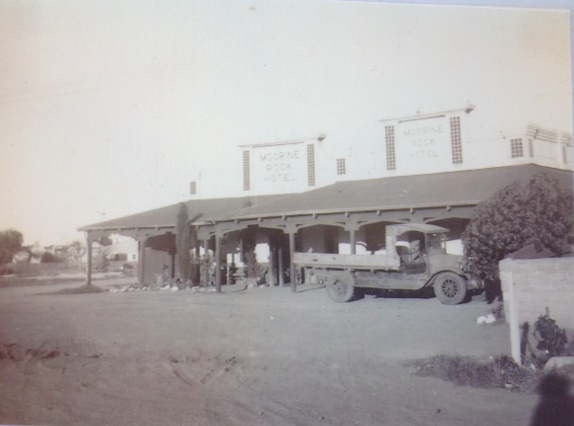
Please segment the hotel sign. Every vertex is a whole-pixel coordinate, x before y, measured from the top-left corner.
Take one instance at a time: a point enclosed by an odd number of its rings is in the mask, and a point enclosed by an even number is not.
[[[400,122],[398,128],[397,152],[399,159],[399,164],[403,164],[408,168],[415,168],[419,171],[431,172],[435,169],[440,169],[444,161],[450,159],[450,130],[448,118],[443,116],[412,120]]]
[[[302,185],[306,182],[306,146],[304,143],[292,143],[288,144],[280,145],[258,146],[253,148],[251,154],[252,167],[253,187],[259,190],[276,192],[300,190]]]

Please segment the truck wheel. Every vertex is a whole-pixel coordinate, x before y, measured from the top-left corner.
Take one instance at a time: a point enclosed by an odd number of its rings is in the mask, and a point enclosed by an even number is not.
[[[437,276],[434,282],[434,293],[441,303],[449,305],[455,305],[463,302],[467,294],[467,289],[463,278],[456,274],[451,272],[443,272]]]
[[[332,300],[339,303],[347,302],[353,299],[355,293],[354,282],[354,278],[350,272],[336,272],[329,275],[327,282],[327,293]]]

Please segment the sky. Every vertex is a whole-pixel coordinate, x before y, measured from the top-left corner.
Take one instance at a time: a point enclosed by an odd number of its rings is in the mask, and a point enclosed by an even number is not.
[[[188,182],[195,181],[213,197],[241,196],[241,145],[303,138],[325,133],[332,148],[368,149],[381,141],[380,119],[463,107],[472,102],[484,126],[520,126],[532,121],[546,127],[572,132],[571,20],[568,1],[442,1],[448,5],[366,2],[335,0],[0,0],[0,230],[14,228],[23,233],[25,244],[65,244],[84,237],[76,228],[190,199]]]

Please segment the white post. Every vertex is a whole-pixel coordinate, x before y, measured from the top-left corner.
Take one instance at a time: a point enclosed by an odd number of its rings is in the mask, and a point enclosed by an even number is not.
[[[144,234],[138,237],[139,248],[138,271],[138,284],[141,286],[145,285],[144,280],[145,282],[145,247],[147,238]]]
[[[289,248],[290,270],[291,290],[293,293],[297,293],[297,289],[296,270],[293,261],[295,246],[295,235],[296,229],[295,231],[291,230],[288,234],[289,240]]]
[[[220,260],[221,254],[221,240],[220,236],[216,232],[215,239],[215,251],[214,249],[215,255],[215,278],[216,292],[221,294],[221,258]]]
[[[511,259],[505,259],[499,263],[500,277],[504,294],[504,298],[507,302],[508,312],[505,313],[508,319],[510,331],[511,355],[514,361],[520,365],[522,362],[521,357],[520,340],[521,342],[519,312],[517,304],[514,278],[512,270],[513,262]]]
[[[92,249],[93,241],[90,235],[90,233],[88,230],[86,240],[87,238],[87,276],[86,285],[89,286],[92,284],[92,271],[93,267],[92,260]]]

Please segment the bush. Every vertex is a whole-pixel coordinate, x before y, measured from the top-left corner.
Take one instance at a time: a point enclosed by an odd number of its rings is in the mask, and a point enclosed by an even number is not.
[[[12,266],[8,265],[0,265],[0,276],[5,275],[13,275],[15,272]]]
[[[529,246],[536,257],[551,257],[563,255],[568,244],[572,242],[573,234],[573,197],[571,192],[561,186],[559,182],[543,174],[539,174],[525,184],[516,183],[509,185],[478,205],[475,213],[461,237],[467,262],[465,266],[475,277],[484,282],[487,299],[489,303],[502,297],[498,267],[499,261]]]
[[[533,366],[527,367],[517,364],[508,356],[491,357],[486,360],[482,360],[468,357],[440,355],[424,360],[417,360],[409,365],[415,366],[415,374],[424,377],[435,377],[452,382],[459,386],[468,386],[482,388],[504,388],[524,392],[534,392],[538,383],[546,375],[542,369],[550,357],[569,355],[574,355],[574,340],[569,345],[565,329],[558,327],[555,320],[550,317],[549,309],[546,307],[546,313],[540,316],[534,325],[534,336],[537,342],[536,348],[544,355],[534,354]],[[574,365],[568,365],[551,371],[551,373],[559,372],[570,379],[574,379]],[[495,314],[503,314],[502,309],[496,308],[491,311]],[[529,341],[526,346],[530,346]]]
[[[543,364],[550,358],[563,355],[568,341],[565,330],[558,327],[555,320],[550,317],[549,310],[547,306],[545,315],[540,315],[534,325],[534,333],[537,340],[536,348],[546,354],[546,359],[538,360],[538,364]]]
[[[59,259],[53,254],[49,252],[44,252],[41,257],[41,263],[54,263],[59,262]]]
[[[0,265],[6,264],[11,262],[15,254],[22,248],[23,238],[22,233],[16,230],[12,229],[7,229],[9,230],[0,231]]]
[[[107,289],[103,289],[97,286],[93,285],[82,285],[84,286],[73,288],[68,288],[48,293],[43,294],[56,295],[66,295],[85,294],[89,294],[107,292]]]
[[[416,367],[414,374],[424,377],[436,377],[453,383],[459,386],[467,386],[481,388],[500,388],[523,392],[533,392],[543,374],[540,370],[535,370],[518,365],[508,356],[491,357],[485,360],[469,357],[440,355],[424,360],[417,360],[412,365]]]

